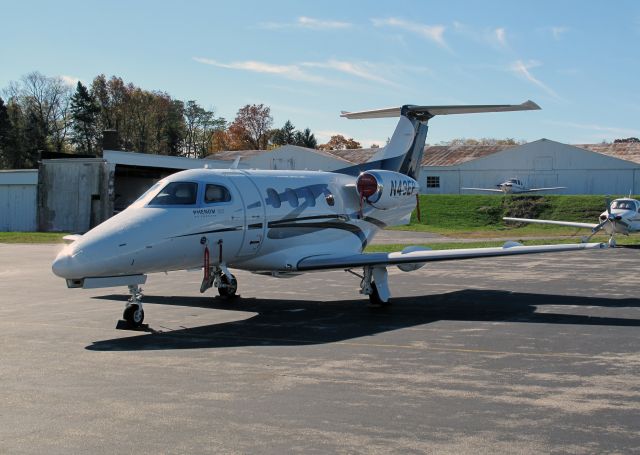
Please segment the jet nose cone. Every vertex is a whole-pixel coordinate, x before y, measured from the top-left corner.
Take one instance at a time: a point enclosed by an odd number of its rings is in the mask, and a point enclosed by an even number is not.
[[[77,265],[74,260],[68,252],[62,251],[56,258],[52,264],[52,270],[54,274],[62,278],[70,279],[71,278],[79,278],[79,276],[73,276],[75,274],[77,275],[78,269]]]

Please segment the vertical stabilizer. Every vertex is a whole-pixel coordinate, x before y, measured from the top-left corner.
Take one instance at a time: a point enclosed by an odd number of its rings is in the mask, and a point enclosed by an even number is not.
[[[469,105],[447,106],[425,106],[407,105],[397,108],[391,108],[357,112],[342,112],[342,117],[353,119],[363,119],[393,117],[400,117],[395,130],[388,144],[374,154],[370,160],[362,164],[348,167],[337,171],[345,174],[356,175],[367,170],[380,169],[399,172],[417,180],[424,150],[428,129],[428,120],[437,115],[444,115],[470,113],[500,112],[541,109],[538,105],[531,101],[516,105]]]

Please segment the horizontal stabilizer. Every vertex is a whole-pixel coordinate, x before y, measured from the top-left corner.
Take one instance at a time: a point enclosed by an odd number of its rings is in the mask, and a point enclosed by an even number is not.
[[[427,106],[407,105],[407,114],[422,114],[431,117],[438,115],[463,114],[474,113],[497,112],[519,111],[530,110],[538,110],[541,108],[534,102],[529,100],[523,103],[515,105],[457,105]],[[397,117],[401,115],[402,107],[387,108],[374,110],[351,112],[342,111],[341,116],[350,119],[363,119],[378,118]]]

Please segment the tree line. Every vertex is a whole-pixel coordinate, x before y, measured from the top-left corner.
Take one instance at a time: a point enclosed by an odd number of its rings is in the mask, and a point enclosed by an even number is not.
[[[116,76],[97,75],[88,86],[79,81],[73,87],[60,77],[50,77],[34,71],[9,84],[0,97],[0,168],[35,168],[41,151],[95,155],[102,153],[102,133],[106,130],[117,130],[121,149],[145,153],[198,158],[223,150],[264,150],[287,144],[292,144],[310,148],[334,149],[339,148],[359,148],[360,144],[353,140],[336,135],[326,144],[319,145],[311,129],[297,130],[289,120],[280,128],[274,128],[270,108],[262,104],[245,105],[239,109],[234,120],[230,122],[216,114],[214,109],[206,109],[193,100],[184,101],[172,98],[167,92],[143,89]]]

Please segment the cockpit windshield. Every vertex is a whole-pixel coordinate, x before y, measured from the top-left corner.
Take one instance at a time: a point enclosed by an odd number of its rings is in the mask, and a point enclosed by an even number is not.
[[[197,183],[191,182],[169,182],[149,203],[149,205],[192,205],[196,203],[197,191],[198,186]]]
[[[635,201],[631,200],[614,200],[611,205],[611,209],[630,210],[637,210],[636,203]]]

